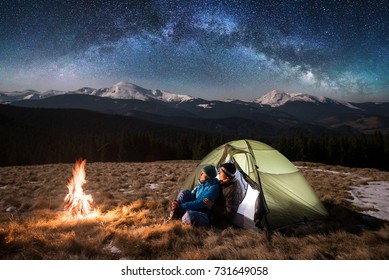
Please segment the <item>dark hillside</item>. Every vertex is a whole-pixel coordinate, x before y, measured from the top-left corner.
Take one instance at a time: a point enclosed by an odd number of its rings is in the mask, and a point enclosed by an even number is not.
[[[81,109],[53,109],[16,107],[8,105],[0,105],[0,166],[53,163],[69,163],[80,157],[85,157],[90,162],[117,162],[201,159],[216,147],[231,140],[248,138],[264,142],[274,147],[292,161],[308,161],[357,167],[373,167],[388,171],[389,151],[389,135],[378,132],[371,134],[352,133],[348,136],[338,135],[326,129],[307,124],[293,126],[278,121],[276,126],[265,122],[235,118],[210,119],[167,117],[156,120],[156,115],[143,113],[139,116],[126,116],[100,113]]]
[[[0,128],[1,132],[0,143],[2,147],[0,165],[35,164],[65,162],[73,162],[76,157],[87,157],[89,161],[144,161],[198,157],[195,155],[203,156],[210,146],[220,144],[211,141],[218,141],[223,142],[228,139],[220,135],[212,137],[206,133],[193,130],[189,128],[185,129],[124,116],[104,114],[80,109],[51,109],[23,108],[4,105],[0,105]],[[204,139],[214,139],[208,142]]]

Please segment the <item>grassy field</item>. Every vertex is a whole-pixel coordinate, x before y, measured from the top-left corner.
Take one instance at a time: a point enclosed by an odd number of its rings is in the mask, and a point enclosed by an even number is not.
[[[86,163],[87,184],[83,187],[87,193],[92,195],[98,211],[94,217],[83,219],[77,219],[67,215],[63,210],[63,200],[67,193],[66,183],[71,176],[73,164],[64,164],[4,167],[0,168],[0,259],[42,259],[46,260],[123,259],[273,259],[389,259],[389,222],[360,214],[364,210],[377,210],[370,207],[355,206],[351,202],[350,188],[354,186],[369,186],[368,181],[389,181],[389,173],[371,169],[359,169],[300,162],[295,163],[310,183],[330,214],[329,219],[291,226],[274,231],[271,235],[271,242],[267,240],[265,233],[231,227],[222,229],[214,227],[198,228],[182,224],[178,221],[164,223],[169,211],[170,201],[181,187],[186,177],[196,167],[197,161],[170,161],[146,163]]]

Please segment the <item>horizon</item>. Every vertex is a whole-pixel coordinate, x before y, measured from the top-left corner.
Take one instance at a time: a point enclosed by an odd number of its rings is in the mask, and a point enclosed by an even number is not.
[[[102,0],[78,3],[42,0],[35,4],[25,0],[16,2],[7,0],[0,3],[0,90],[9,92],[30,89],[42,92],[50,90],[71,91],[84,87],[101,88],[109,87],[120,81],[127,81],[148,89],[157,89],[206,99],[219,100],[229,99],[250,100],[257,98],[275,89],[353,102],[389,102],[389,70],[385,62],[389,60],[388,39],[388,20],[389,1],[314,1],[303,0],[298,2],[284,1],[204,1],[187,5],[185,1],[147,0],[135,2],[121,1],[110,2]]]
[[[323,97],[332,99],[336,101],[344,102],[359,103],[369,102],[378,103],[385,103],[389,102],[389,98],[387,101],[352,101],[344,99],[322,95],[316,95],[303,92],[295,92],[289,91],[282,89],[276,88],[262,94],[255,96],[251,99],[245,99],[237,97],[229,97],[222,99],[215,99],[204,97],[195,96],[190,94],[173,92],[169,90],[156,88],[146,88],[141,85],[126,81],[120,81],[110,86],[106,86],[98,88],[87,86],[83,86],[75,89],[67,90],[50,89],[41,91],[34,89],[27,89],[11,91],[5,91],[0,89],[0,93],[11,94],[22,93],[30,91],[35,91],[40,94],[44,94],[53,91],[64,92],[62,93],[67,94],[70,92],[74,92],[79,90],[83,88],[89,88],[94,90],[109,89],[114,86],[118,85],[119,83],[130,84],[140,87],[146,90],[159,90],[173,94],[189,96],[195,98],[200,98],[209,101],[219,101],[234,100],[238,100],[246,102],[252,102],[262,97],[275,91],[285,93],[290,95],[295,94],[299,94],[316,97]]]

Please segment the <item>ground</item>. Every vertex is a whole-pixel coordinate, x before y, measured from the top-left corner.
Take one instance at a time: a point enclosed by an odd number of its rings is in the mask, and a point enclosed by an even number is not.
[[[331,215],[325,220],[290,226],[272,232],[270,242],[264,232],[229,227],[224,229],[215,227],[199,228],[183,225],[178,221],[165,223],[171,200],[181,187],[187,176],[197,165],[198,161],[163,161],[146,163],[86,163],[86,177],[85,192],[92,195],[96,211],[94,216],[82,219],[74,218],[63,211],[64,199],[67,193],[66,185],[72,174],[73,164],[55,164],[27,166],[0,167],[0,259],[389,259],[389,230],[388,223],[389,173],[373,169],[361,169],[302,162],[294,163],[307,179]]]

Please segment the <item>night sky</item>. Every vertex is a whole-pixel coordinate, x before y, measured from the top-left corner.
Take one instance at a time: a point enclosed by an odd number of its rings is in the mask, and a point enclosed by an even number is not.
[[[0,91],[9,91],[31,89],[42,91],[53,89],[62,90],[73,90],[86,86],[96,88],[109,87],[120,81],[127,81],[149,89],[159,89],[211,99],[237,98],[244,100],[252,100],[274,89],[318,95],[350,101],[389,101],[389,0],[335,0],[235,1],[174,1],[170,0],[142,1],[113,1],[1,0],[0,5]]]

